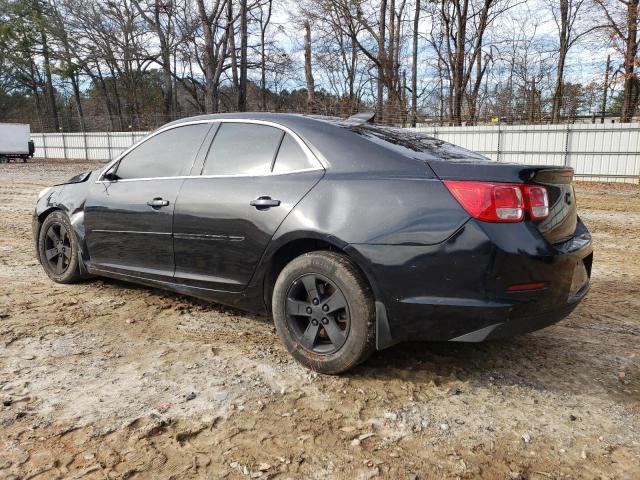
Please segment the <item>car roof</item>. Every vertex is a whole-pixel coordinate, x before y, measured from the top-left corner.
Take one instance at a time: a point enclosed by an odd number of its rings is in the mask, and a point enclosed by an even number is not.
[[[259,112],[230,112],[228,113],[205,114],[183,118],[172,122],[166,125],[172,125],[202,120],[221,120],[228,119],[266,121],[276,123],[294,130],[296,126],[303,126],[311,123],[322,122],[333,124],[337,126],[345,120],[341,118],[328,116],[291,113]]]
[[[201,120],[249,120],[270,122],[287,128],[296,133],[325,166],[333,171],[345,173],[352,172],[386,172],[396,174],[405,173],[411,175],[434,175],[426,161],[431,160],[446,159],[447,151],[464,152],[472,153],[415,131],[365,124],[362,121],[315,115],[265,112],[237,112],[200,115],[177,120],[167,125],[174,125]],[[421,141],[429,143],[428,148],[418,152],[412,148],[411,141],[417,138]]]

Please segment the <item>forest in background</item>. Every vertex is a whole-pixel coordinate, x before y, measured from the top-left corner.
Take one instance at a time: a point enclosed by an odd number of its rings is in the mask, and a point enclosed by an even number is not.
[[[31,123],[33,131],[103,131],[150,130],[170,120],[200,113],[239,111],[271,111],[343,116],[366,110],[376,110],[376,122],[406,126],[421,124],[453,125],[562,123],[576,121],[634,121],[640,92],[638,39],[639,0],[302,0],[298,2],[283,0],[0,0],[0,120]]]

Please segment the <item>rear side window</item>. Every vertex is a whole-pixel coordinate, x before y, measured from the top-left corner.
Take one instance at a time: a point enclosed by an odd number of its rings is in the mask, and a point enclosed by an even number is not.
[[[120,179],[128,179],[178,176],[188,174],[197,153],[211,125],[207,124],[195,124],[171,129],[153,136],[126,155],[119,163],[116,174]]]
[[[273,170],[274,173],[281,173],[312,168],[313,166],[309,161],[307,156],[300,146],[291,135],[285,134],[276,158]]]
[[[231,175],[235,174],[254,175],[261,175],[270,173],[272,163],[282,139],[284,132],[277,128],[265,125],[236,123],[222,123],[214,138],[213,143],[208,153],[202,173],[204,175]]]

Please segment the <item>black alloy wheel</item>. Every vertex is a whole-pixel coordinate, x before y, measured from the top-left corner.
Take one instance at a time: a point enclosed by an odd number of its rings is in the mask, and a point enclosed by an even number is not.
[[[38,239],[38,251],[41,264],[49,277],[56,282],[65,284],[74,283],[82,279],[78,258],[79,246],[73,228],[66,214],[60,211],[54,211],[45,218],[40,228]]]
[[[310,273],[300,277],[292,284],[287,293],[285,311],[288,326],[296,339],[306,350],[319,354],[331,354],[337,352],[344,344],[348,336],[351,322],[348,304],[342,291],[336,285],[323,275]]]
[[[68,269],[72,259],[72,247],[71,240],[65,226],[60,223],[52,223],[47,229],[44,241],[44,259],[47,263],[50,271],[57,275],[61,275]]]
[[[299,363],[318,372],[329,374],[341,373],[366,360],[375,349],[375,311],[373,294],[366,279],[355,263],[343,253],[321,250],[303,254],[290,261],[279,274],[275,283],[272,298],[272,311],[277,332],[285,347]]]

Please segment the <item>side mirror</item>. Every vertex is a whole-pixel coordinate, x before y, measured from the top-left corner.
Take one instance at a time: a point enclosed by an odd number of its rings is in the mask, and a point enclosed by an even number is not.
[[[116,172],[117,168],[117,164],[112,167],[106,172],[102,175],[101,180],[113,182],[117,181],[120,179],[117,175]]]

